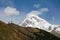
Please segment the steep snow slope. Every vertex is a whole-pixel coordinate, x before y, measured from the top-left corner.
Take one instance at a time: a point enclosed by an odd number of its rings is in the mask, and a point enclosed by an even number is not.
[[[53,30],[54,28],[55,27],[51,27],[53,26],[45,20],[41,18],[36,15],[31,14],[33,15],[31,15],[30,13],[29,16],[28,14],[20,25],[26,27],[30,27],[42,29],[49,32]]]

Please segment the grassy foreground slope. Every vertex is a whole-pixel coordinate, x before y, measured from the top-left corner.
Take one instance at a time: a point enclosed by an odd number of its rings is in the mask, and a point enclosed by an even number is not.
[[[47,32],[36,28],[24,27],[19,26],[13,23],[9,23],[7,24],[1,21],[0,22],[0,40],[60,40],[60,38],[58,38],[55,36]]]

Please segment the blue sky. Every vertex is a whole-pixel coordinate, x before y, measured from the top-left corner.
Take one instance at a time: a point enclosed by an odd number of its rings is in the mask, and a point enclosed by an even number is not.
[[[45,12],[40,13],[39,16],[40,17],[48,21],[49,23],[54,24],[60,24],[60,0],[0,0],[0,20],[5,21],[3,22],[8,22],[12,21],[17,24],[21,23],[21,22],[27,14],[33,11],[43,10]]]

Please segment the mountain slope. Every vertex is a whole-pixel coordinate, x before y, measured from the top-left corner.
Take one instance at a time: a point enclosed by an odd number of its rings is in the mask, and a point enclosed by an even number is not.
[[[44,30],[48,32],[50,32],[54,29],[54,25],[52,28],[52,25],[45,20],[41,18],[36,15],[27,15],[20,25],[20,26],[29,27],[38,28]]]
[[[55,36],[47,32],[40,29],[28,27],[22,27],[17,25],[13,23],[5,24],[4,22],[0,21],[0,40],[60,40],[60,38],[58,38]]]
[[[60,38],[60,26],[58,25],[53,25],[48,22],[45,20],[41,18],[37,15],[33,14],[30,14],[26,15],[26,16],[24,20],[23,20],[21,24],[19,24],[20,26],[27,27],[31,27],[41,29],[45,31],[50,32],[52,34]],[[56,34],[54,34],[54,33],[55,33]]]

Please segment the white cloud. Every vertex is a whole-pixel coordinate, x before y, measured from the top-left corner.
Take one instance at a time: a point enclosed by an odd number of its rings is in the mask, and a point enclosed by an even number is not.
[[[6,16],[15,15],[19,15],[20,13],[16,8],[10,7],[9,6],[3,9],[3,14]]]
[[[29,12],[28,15],[39,15],[41,13],[38,11],[32,10],[34,11]]]
[[[48,12],[48,8],[41,8],[38,10],[34,10],[28,13],[28,15],[40,15],[45,12]]]
[[[48,10],[48,8],[40,8],[39,10],[42,12],[47,12]]]
[[[34,7],[39,8],[41,9],[35,10],[34,10],[28,13],[29,14],[39,15],[40,13],[40,15],[45,12],[48,12],[48,8],[40,8],[40,4],[38,3],[34,4]]]
[[[40,6],[40,4],[34,4],[34,7],[39,8]]]

